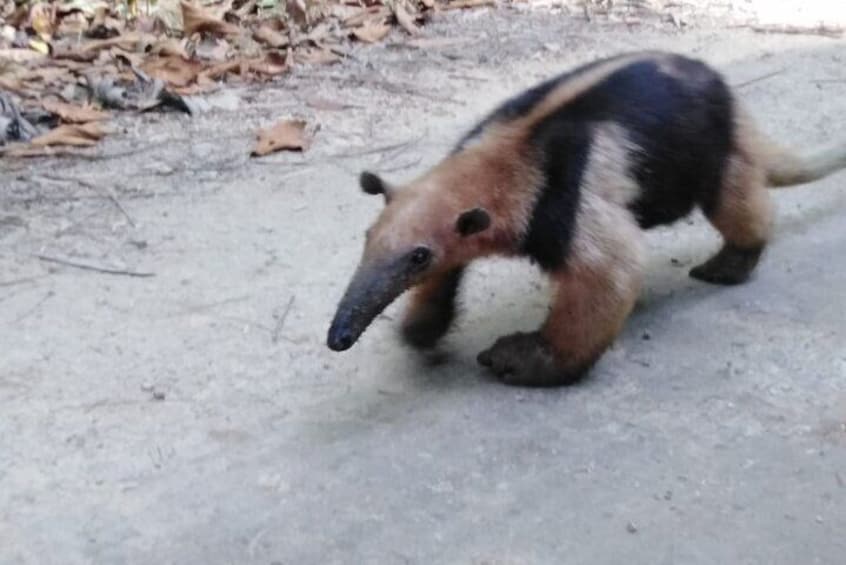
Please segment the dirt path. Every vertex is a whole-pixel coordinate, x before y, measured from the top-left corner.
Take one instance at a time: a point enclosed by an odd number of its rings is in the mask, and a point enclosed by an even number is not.
[[[533,563],[836,564],[846,552],[846,264],[845,177],[779,194],[778,238],[753,284],[731,289],[708,288],[687,279],[686,270],[714,250],[717,238],[698,220],[652,234],[649,286],[627,331],[584,386],[558,391],[528,391],[495,386],[474,363],[475,353],[501,333],[537,324],[545,309],[543,283],[527,265],[495,261],[475,268],[465,291],[466,312],[442,359],[419,360],[397,343],[393,306],[350,353],[332,355],[323,344],[329,318],[360,250],[362,231],[380,203],[358,194],[354,175],[365,166],[405,179],[435,161],[461,132],[502,97],[578,62],[626,49],[660,47],[703,56],[725,71],[768,131],[798,145],[830,140],[846,132],[846,41],[822,37],[757,34],[745,29],[677,28],[671,23],[591,24],[556,13],[500,11],[451,14],[426,29],[431,36],[446,39],[421,50],[391,44],[356,51],[354,62],[297,74],[279,86],[221,93],[211,100],[212,111],[194,120],[172,115],[125,119],[98,159],[0,164],[0,547],[1,563]],[[251,161],[247,155],[255,128],[289,114],[321,126],[310,152]],[[40,256],[155,275],[134,277],[86,271],[36,258]]]

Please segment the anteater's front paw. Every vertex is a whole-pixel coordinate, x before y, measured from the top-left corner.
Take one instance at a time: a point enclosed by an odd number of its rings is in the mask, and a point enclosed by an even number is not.
[[[414,347],[423,349],[433,347],[448,331],[454,317],[454,312],[452,308],[442,308],[434,306],[426,308],[418,308],[409,312],[402,325],[402,335],[406,343]]]
[[[566,370],[558,364],[550,346],[538,331],[530,333],[517,333],[500,338],[489,348],[478,355],[477,360],[480,364],[490,369],[502,383],[520,386],[558,386],[572,381]]]

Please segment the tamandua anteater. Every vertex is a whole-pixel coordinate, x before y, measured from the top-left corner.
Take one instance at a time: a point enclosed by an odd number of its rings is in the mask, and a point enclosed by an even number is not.
[[[674,54],[653,52],[622,55],[591,63],[540,84],[505,102],[471,130],[442,162],[404,187],[394,187],[368,171],[361,174],[360,184],[365,193],[384,195],[386,206],[367,233],[363,257],[339,305],[328,335],[328,346],[336,352],[350,348],[376,316],[405,290],[415,287],[401,331],[408,344],[423,348],[434,345],[448,330],[455,315],[455,299],[465,266],[472,260],[489,255],[529,256],[554,282],[554,296],[548,317],[538,331],[503,336],[477,358],[506,383],[534,386],[570,384],[583,376],[617,337],[641,290],[644,252],[642,230],[679,220],[698,206],[725,240],[720,252],[691,270],[690,276],[715,284],[738,284],[748,279],[769,240],[773,213],[767,188],[812,182],[846,166],[846,144],[801,158],[772,144],[756,131],[720,74],[702,62]]]

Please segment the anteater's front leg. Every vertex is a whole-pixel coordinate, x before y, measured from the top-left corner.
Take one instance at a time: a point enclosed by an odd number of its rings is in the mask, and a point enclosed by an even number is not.
[[[556,289],[549,316],[538,332],[518,333],[500,338],[488,349],[478,355],[478,362],[490,368],[504,383],[525,386],[557,386],[575,383],[586,373],[615,339],[632,309],[640,292],[642,277],[640,232],[627,214],[601,214],[590,221],[584,220],[581,231],[576,237],[567,266],[551,274]]]
[[[448,330],[454,318],[456,310],[455,299],[462,276],[463,268],[457,268],[452,270],[439,274],[419,285],[413,291],[402,327],[402,334],[407,343],[415,347],[422,348],[432,347]]]

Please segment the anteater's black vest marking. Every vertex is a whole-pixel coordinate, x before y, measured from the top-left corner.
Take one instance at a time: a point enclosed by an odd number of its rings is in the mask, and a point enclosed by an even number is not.
[[[548,271],[565,264],[575,226],[582,178],[589,156],[593,125],[610,122],[619,126],[636,149],[629,157],[630,171],[640,186],[640,194],[630,207],[641,227],[648,228],[672,222],[690,213],[696,203],[707,213],[714,209],[733,142],[734,104],[730,91],[720,76],[700,62],[679,56],[663,56],[673,67],[672,75],[659,70],[659,63],[648,60],[633,63],[612,73],[536,125],[530,136],[541,162],[544,183],[523,242],[524,251]],[[457,150],[495,121],[506,121],[525,115],[561,83],[605,61],[599,61],[543,83],[508,101],[486,118],[462,139]]]

